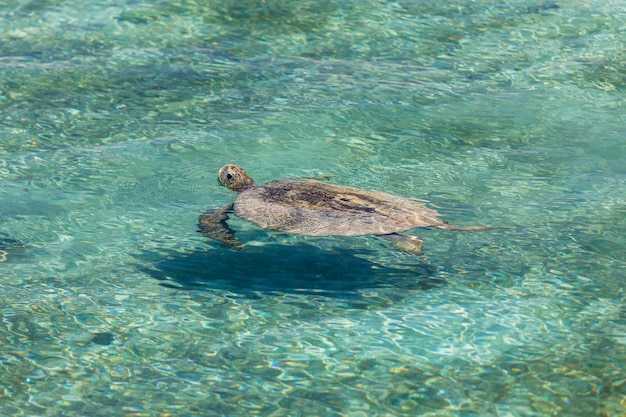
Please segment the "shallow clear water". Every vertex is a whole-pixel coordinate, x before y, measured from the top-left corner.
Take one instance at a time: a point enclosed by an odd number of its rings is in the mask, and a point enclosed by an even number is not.
[[[626,75],[626,1],[319,1],[241,0],[159,2],[22,0],[0,3],[0,410],[2,416],[114,416],[294,415],[355,416],[617,416],[626,414]],[[247,251],[229,250],[195,232],[198,213],[233,202],[234,194],[216,185],[216,170],[228,161],[243,165],[259,183],[282,177],[329,177],[331,182],[425,199],[453,224],[503,226],[507,228],[473,233],[418,230],[427,239],[423,258],[401,253],[377,238],[305,238],[264,231],[235,218],[231,222]]]

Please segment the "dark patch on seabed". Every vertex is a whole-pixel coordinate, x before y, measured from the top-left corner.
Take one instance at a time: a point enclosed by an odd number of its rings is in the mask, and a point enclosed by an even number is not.
[[[398,269],[373,262],[356,255],[374,254],[374,251],[340,249],[325,250],[304,242],[291,245],[270,244],[241,251],[226,249],[207,249],[184,254],[172,251],[168,253],[144,252],[140,257],[146,264],[138,269],[158,280],[165,286],[185,290],[225,290],[246,298],[258,298],[263,295],[298,294],[313,294],[354,300],[362,298],[362,294],[368,290],[391,288],[396,292],[405,294],[409,291],[426,290],[444,285],[443,280],[435,278],[436,267],[416,262]]]
[[[22,241],[13,236],[3,232],[0,232],[0,262],[13,261],[17,260],[22,259],[26,256],[25,245]]]

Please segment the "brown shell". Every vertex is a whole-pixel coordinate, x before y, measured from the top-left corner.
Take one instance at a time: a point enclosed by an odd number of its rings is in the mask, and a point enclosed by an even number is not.
[[[282,180],[242,190],[234,204],[235,214],[263,228],[310,236],[320,236],[341,235],[345,236],[390,234],[420,227],[442,225],[438,213],[413,200],[377,191],[366,191],[352,187],[329,184],[314,180]]]

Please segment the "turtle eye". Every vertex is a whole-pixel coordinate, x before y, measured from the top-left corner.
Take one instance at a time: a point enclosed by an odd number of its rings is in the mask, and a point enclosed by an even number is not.
[[[230,181],[232,181],[234,177],[232,176],[234,175],[228,174],[227,173],[226,178]]]

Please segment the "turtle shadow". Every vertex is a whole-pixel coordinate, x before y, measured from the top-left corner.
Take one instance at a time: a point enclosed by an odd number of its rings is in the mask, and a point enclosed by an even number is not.
[[[385,288],[404,295],[407,291],[424,290],[444,285],[444,281],[435,277],[436,268],[430,265],[416,262],[396,268],[363,258],[377,255],[376,251],[335,248],[323,249],[307,243],[298,243],[291,245],[273,244],[250,248],[244,252],[227,249],[197,249],[190,253],[168,252],[144,252],[139,257],[144,263],[139,270],[160,281],[160,285],[183,290],[216,290],[227,291],[246,298],[258,298],[264,295],[297,294],[312,294],[338,298],[360,298],[369,292]]]

